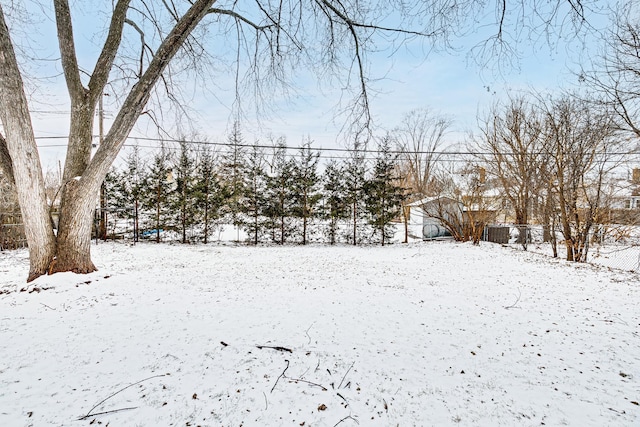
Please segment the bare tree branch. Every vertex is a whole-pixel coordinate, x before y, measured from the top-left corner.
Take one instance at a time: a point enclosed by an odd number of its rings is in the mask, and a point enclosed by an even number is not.
[[[68,0],[54,0],[55,11],[56,15],[57,32],[63,70],[69,92],[73,105],[79,103],[84,94],[84,90],[80,76],[79,67],[77,61],[73,29],[71,19],[71,15]]]
[[[369,104],[368,87],[363,64],[362,52],[360,48],[360,39],[355,29],[356,25],[348,16],[340,11],[332,4],[326,0],[315,0],[319,1],[334,13],[337,17],[341,19],[343,23],[347,25],[350,34],[354,45],[354,51],[353,55],[358,67],[359,85],[361,89],[359,96],[358,95],[359,100],[362,104],[362,114],[364,115],[365,119],[363,126],[368,129],[370,125],[371,121]]]
[[[580,81],[604,96],[604,103],[614,109],[619,118],[619,127],[640,137],[640,19],[638,15],[638,6],[630,2],[617,8],[614,12],[612,19],[612,28],[606,33],[602,50],[591,64],[591,70],[583,70],[580,75]]]
[[[139,64],[137,76],[139,78],[142,76],[144,68],[144,58],[145,48],[151,49],[147,45],[145,41],[145,34],[143,30],[133,21],[129,19],[125,19],[125,23],[129,24],[136,31],[137,31],[140,36],[141,44],[139,60]]]
[[[276,27],[277,24],[264,25],[260,25],[256,24],[244,16],[234,11],[225,9],[216,8],[212,8],[207,12],[209,13],[223,15],[227,15],[232,17],[239,21],[243,22],[249,25],[258,31],[263,31],[269,28]]]
[[[216,0],[196,0],[161,43],[149,65],[137,84],[131,90],[114,121],[103,143],[98,149],[91,163],[93,166],[88,169],[90,181],[97,188],[120,150],[137,117],[141,114],[155,84],[161,76],[164,70],[196,26],[209,12],[211,6]]]
[[[123,29],[129,4],[131,0],[118,0],[113,12],[109,28],[109,33],[104,43],[103,48],[97,60],[88,85],[92,106],[96,103],[100,97],[106,85],[119,47],[121,43]]]

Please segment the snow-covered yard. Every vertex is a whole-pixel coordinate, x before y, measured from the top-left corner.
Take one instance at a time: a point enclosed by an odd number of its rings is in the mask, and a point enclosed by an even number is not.
[[[448,242],[418,243],[385,247],[253,247],[218,245],[196,246],[102,243],[91,248],[99,271],[89,275],[60,274],[41,278],[26,287],[27,252],[0,252],[0,426],[355,426],[528,425],[621,426],[640,425],[640,282],[635,274],[563,262],[490,244],[473,245]]]

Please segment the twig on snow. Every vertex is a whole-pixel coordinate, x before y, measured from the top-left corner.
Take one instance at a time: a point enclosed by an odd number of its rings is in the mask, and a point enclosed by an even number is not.
[[[351,415],[345,417],[336,423],[333,427],[335,427],[337,426],[348,419],[355,421],[355,423],[359,425],[359,421],[351,416]]]
[[[56,309],[51,307],[45,304],[41,303],[40,303],[41,305],[49,309],[56,311]]]
[[[136,382],[128,385],[122,388],[101,401],[89,410],[87,414],[77,419],[79,420],[83,420],[98,414],[92,414],[92,411],[101,405],[109,399],[120,393],[125,390],[133,386],[141,383],[148,380],[155,378],[166,376],[166,374],[161,374],[159,375],[155,375]],[[112,411],[108,411],[100,413],[101,414],[120,411],[123,410],[134,409],[136,408],[123,408],[125,409],[120,409]]]
[[[304,383],[321,388],[323,391],[327,391],[328,389],[322,385],[317,383],[312,382],[301,378],[294,378],[288,377],[286,376],[286,372],[289,367],[289,366],[290,361],[285,359],[286,364],[287,364],[285,368],[276,380],[271,390],[272,393],[281,378],[283,378],[287,379],[292,382],[300,382]],[[267,348],[271,348],[269,347],[267,346]]]
[[[270,392],[272,393],[281,377],[284,377],[285,373],[289,366],[289,360],[286,360],[285,358],[286,366],[285,368],[277,379],[272,388]]]
[[[309,330],[312,328],[315,323],[316,322],[313,322],[306,331],[306,334],[308,338],[309,339],[308,344],[310,344],[312,340],[309,334]]]
[[[307,383],[307,384],[319,387],[324,391],[325,391],[329,390],[325,387],[317,383],[316,383],[306,380],[299,378],[296,379],[285,377],[288,378],[290,381]]]
[[[353,367],[355,362],[353,362],[345,373],[341,381],[338,386],[338,390],[339,389],[341,388],[344,381],[349,372],[352,368]]]
[[[616,320],[606,319],[601,319],[600,321],[608,323],[620,323],[626,326],[629,324],[618,316],[611,316],[614,318],[620,321],[618,322],[614,321]]]
[[[518,289],[518,293],[516,301],[513,304],[509,306],[506,306],[503,308],[508,309],[515,308],[519,301],[521,297],[521,291],[519,287]]]
[[[338,397],[340,397],[343,401],[344,399],[345,405],[345,407],[348,407],[349,405],[348,401],[339,393],[336,393]]]
[[[268,402],[266,394],[263,391],[263,395],[265,400],[265,410],[269,409],[268,408]]]
[[[127,408],[122,408],[111,410],[86,415],[80,418],[77,419],[79,420],[84,420],[93,417],[107,414],[121,412],[123,411],[137,409],[137,407],[125,407]]]
[[[293,351],[294,350],[285,347],[279,346],[258,345],[257,345],[255,346],[259,349],[267,348],[279,351],[292,353]]]

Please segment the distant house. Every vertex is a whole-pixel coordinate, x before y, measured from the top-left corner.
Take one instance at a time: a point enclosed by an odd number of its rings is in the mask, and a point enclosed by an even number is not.
[[[438,217],[433,214],[437,212],[442,212],[446,215],[452,216],[462,212],[463,208],[462,204],[450,198],[438,196],[417,200],[405,206],[409,211],[409,222],[415,229],[420,230],[415,234],[420,234],[423,239],[432,239],[451,235],[443,224],[441,219],[436,218]],[[454,218],[447,218],[453,221]]]
[[[422,239],[432,239],[451,235],[450,229],[459,229],[461,234],[465,234],[464,230],[475,224],[486,224],[496,221],[498,208],[502,202],[496,194],[489,194],[485,197],[473,198],[464,195],[458,200],[445,196],[438,196],[421,199],[408,204],[410,224],[421,227]]]
[[[637,224],[640,220],[640,168],[634,168],[632,172],[631,179],[627,178],[617,179],[609,184],[608,193],[610,194],[608,204],[607,218],[601,219],[605,222],[621,224]]]

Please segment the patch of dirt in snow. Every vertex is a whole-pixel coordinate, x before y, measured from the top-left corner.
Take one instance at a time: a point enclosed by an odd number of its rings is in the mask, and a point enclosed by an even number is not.
[[[383,247],[263,247],[100,244],[91,248],[100,271],[88,275],[60,274],[39,278],[30,287],[47,291],[20,292],[28,265],[24,251],[0,257],[0,280],[5,280],[0,292],[0,426],[134,425],[201,426],[506,425],[635,425],[639,422],[640,378],[640,284],[636,275],[570,264],[487,244],[479,247],[445,241]]]

